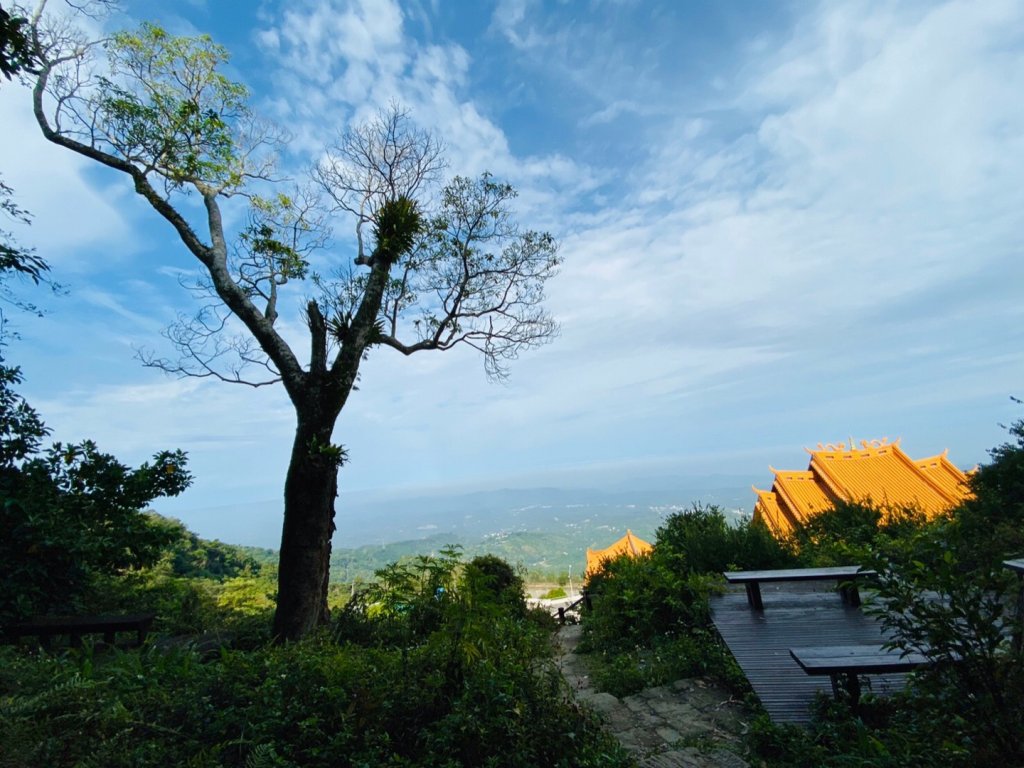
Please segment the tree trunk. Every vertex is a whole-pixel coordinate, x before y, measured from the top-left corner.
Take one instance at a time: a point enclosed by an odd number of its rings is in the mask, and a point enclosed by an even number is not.
[[[330,442],[335,418],[317,409],[314,413],[298,412],[298,423],[285,485],[285,505],[278,580],[278,600],[274,621],[273,632],[277,642],[301,638],[327,619],[326,586],[328,582],[331,539],[334,529],[335,501],[339,461]]]

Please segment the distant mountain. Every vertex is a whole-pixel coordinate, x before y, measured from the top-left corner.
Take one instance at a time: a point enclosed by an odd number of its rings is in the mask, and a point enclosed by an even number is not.
[[[589,546],[602,546],[608,531],[629,528],[652,535],[667,511],[688,507],[694,501],[718,504],[724,508],[740,512],[751,507],[752,495],[749,484],[695,487],[626,489],[619,490],[548,488],[503,489],[454,495],[424,495],[377,499],[341,498],[338,503],[336,546],[388,543],[449,533],[463,540],[476,540],[489,535],[517,532],[550,532],[574,525],[580,529]]]
[[[537,575],[583,574],[586,548],[605,548],[630,530],[650,541],[667,515],[690,506],[693,501],[718,504],[737,521],[747,514],[741,505],[750,498],[749,487],[723,487],[698,490],[609,491],[605,490],[550,488],[507,489],[450,496],[423,496],[406,499],[382,500],[340,508],[332,568],[333,578],[343,581],[367,577],[375,570],[404,556],[436,553],[446,545],[459,544],[467,556],[486,553],[495,554]],[[378,542],[352,547],[360,532],[372,535],[383,520],[389,524]]]
[[[338,502],[332,571],[335,579],[368,578],[374,570],[405,556],[435,552],[448,544],[460,544],[468,556],[488,551],[537,573],[582,572],[587,547],[601,548],[609,545],[630,529],[650,541],[667,514],[697,502],[718,504],[737,519],[748,513],[753,501],[749,478],[723,475],[696,478],[652,477],[609,483],[603,488],[584,487],[576,488],[554,487],[510,488],[460,493],[343,492]],[[277,546],[281,522],[281,503],[268,501],[196,511],[187,517],[191,527],[224,540],[262,547]],[[229,529],[246,532],[231,536]]]

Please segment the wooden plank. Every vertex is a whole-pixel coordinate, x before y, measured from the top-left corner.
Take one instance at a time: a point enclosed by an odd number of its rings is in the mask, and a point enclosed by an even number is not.
[[[800,723],[809,721],[811,704],[817,693],[832,694],[829,678],[807,675],[788,652],[790,648],[807,646],[812,643],[820,645],[882,644],[888,639],[877,622],[860,611],[835,599],[835,595],[820,583],[804,582],[781,585],[769,584],[764,586],[763,597],[766,608],[765,612],[751,611],[747,606],[744,592],[738,587],[712,599],[712,617],[717,630],[739,664],[765,709],[775,722]],[[907,675],[899,673],[869,677],[870,691],[881,695],[903,688]]]
[[[8,627],[4,632],[15,639],[28,636],[37,636],[45,647],[51,637],[68,635],[73,646],[80,646],[83,634],[102,633],[106,642],[113,645],[117,631],[131,631],[136,632],[138,644],[143,645],[156,613],[141,613],[137,614],[117,615],[46,616],[33,618]]]
[[[753,582],[803,581],[834,580],[874,575],[874,571],[862,570],[861,566],[853,565],[851,566],[765,570],[724,572],[723,574],[728,583],[737,584]]]
[[[1004,566],[1024,576],[1024,558],[1017,558],[1004,561]]]
[[[867,674],[910,671],[928,662],[927,656],[917,653],[905,654],[899,651],[885,648],[880,645],[859,645],[823,646],[791,648],[790,653],[804,671],[811,675],[830,675],[846,673]]]
[[[36,634],[43,632],[63,633],[73,631],[86,633],[105,631],[111,629],[135,630],[140,626],[153,621],[156,613],[142,613],[138,614],[114,615],[43,616],[26,620],[12,626],[11,629],[22,634]]]
[[[725,572],[724,576],[730,584],[745,584],[748,604],[752,610],[763,610],[763,603],[760,590],[761,583],[794,582],[836,580],[843,602],[855,607],[860,606],[860,597],[856,582],[858,576],[874,576],[874,571],[862,570],[860,566],[841,566],[835,567]]]

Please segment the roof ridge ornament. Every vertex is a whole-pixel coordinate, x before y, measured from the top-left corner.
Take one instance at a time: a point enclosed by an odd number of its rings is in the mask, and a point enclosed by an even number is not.
[[[863,449],[878,449],[886,447],[892,444],[887,436],[879,439],[865,440],[859,441]],[[896,443],[898,445],[898,439]]]
[[[848,442],[824,443],[818,442],[816,449],[805,448],[806,453],[813,454],[817,452],[854,452],[858,450],[857,443],[851,435]],[[859,442],[861,449],[878,449],[887,447],[891,445],[899,446],[900,438],[892,441],[886,436],[869,440],[860,440]]]

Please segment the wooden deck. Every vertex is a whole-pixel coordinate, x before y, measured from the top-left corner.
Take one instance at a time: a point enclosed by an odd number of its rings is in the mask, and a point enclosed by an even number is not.
[[[830,680],[808,676],[790,655],[789,648],[809,646],[878,644],[886,639],[877,623],[857,608],[844,605],[838,593],[824,585],[785,583],[763,587],[764,611],[751,610],[743,588],[733,588],[724,595],[712,599],[713,621],[719,633],[733,654],[770,717],[778,723],[800,723],[810,721],[810,705],[819,691],[832,696]],[[901,688],[907,679],[905,674],[870,676],[864,690],[877,694]]]

